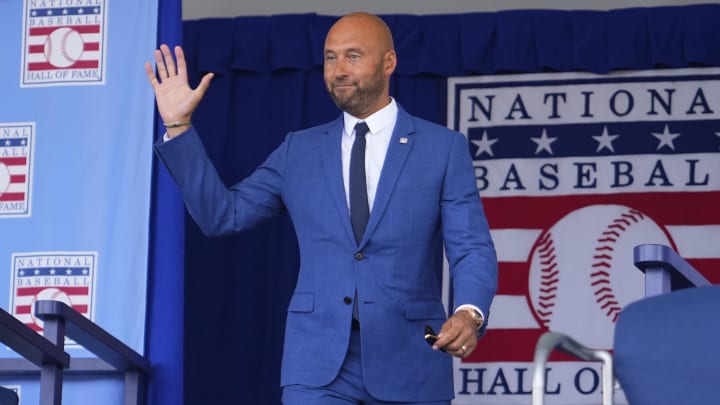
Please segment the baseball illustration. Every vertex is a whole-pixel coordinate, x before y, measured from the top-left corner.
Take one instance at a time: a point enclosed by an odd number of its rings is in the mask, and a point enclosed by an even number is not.
[[[9,171],[7,167],[4,163],[0,162],[0,195],[1,195],[6,191],[9,186],[10,182],[10,175]]]
[[[72,66],[80,57],[84,49],[84,44],[81,35],[76,31],[68,27],[61,27],[50,33],[44,44],[44,53],[45,57],[49,63],[58,68],[66,68]]]
[[[598,349],[611,349],[613,341],[614,325],[621,309],[627,304],[644,296],[644,275],[633,264],[633,248],[638,244],[653,243],[673,246],[667,232],[647,215],[630,207],[619,205],[591,205],[576,210],[568,214],[542,233],[534,245],[531,256],[529,280],[529,294],[533,310],[539,322],[550,330],[567,334],[586,346]]]
[[[35,324],[42,327],[43,322],[39,318],[35,317],[35,302],[41,300],[49,300],[60,301],[70,306],[71,306],[71,302],[69,297],[66,293],[61,290],[57,288],[46,288],[38,293],[33,299],[30,305],[31,311],[31,316]]]

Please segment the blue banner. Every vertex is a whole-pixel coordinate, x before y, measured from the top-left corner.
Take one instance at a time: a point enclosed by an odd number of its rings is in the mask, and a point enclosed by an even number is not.
[[[0,35],[3,52],[0,67],[3,107],[0,111],[0,292],[0,306],[33,329],[42,332],[42,322],[32,314],[32,302],[43,298],[64,301],[140,353],[144,351],[153,131],[153,97],[141,64],[150,59],[156,43],[157,21],[157,1],[76,0],[72,1],[28,0],[21,2],[0,2]],[[121,403],[123,378],[66,376],[63,403]],[[0,376],[0,384],[18,388],[23,403],[37,403],[39,378]],[[73,358],[93,356],[67,339],[67,351]],[[0,357],[18,357],[11,350],[2,350]]]

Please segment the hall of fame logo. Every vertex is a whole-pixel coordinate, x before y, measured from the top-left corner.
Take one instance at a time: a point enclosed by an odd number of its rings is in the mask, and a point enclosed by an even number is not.
[[[35,123],[0,123],[0,219],[14,217],[31,217],[31,192]]]
[[[34,252],[30,253],[12,253],[10,308],[14,316],[35,331],[42,332],[43,322],[34,315],[34,302],[40,300],[54,300],[63,302],[88,318],[93,319],[94,298],[97,258],[97,252]],[[71,346],[75,343],[66,338],[66,344]]]
[[[473,403],[482,395],[484,403],[529,403],[534,349],[540,335],[549,330],[565,333],[591,348],[612,349],[615,322],[624,306],[644,296],[644,276],[633,264],[633,247],[651,242],[670,246],[712,281],[720,282],[720,212],[716,208],[720,199],[720,69],[684,69],[614,74],[603,76],[587,74],[538,74],[458,78],[449,80],[448,126],[466,135],[474,163],[476,179],[497,249],[500,272],[499,289],[490,311],[488,331],[472,355],[456,363],[456,404]],[[548,370],[546,391],[557,401],[576,404],[597,403],[600,397],[598,366],[555,355]]]
[[[81,85],[104,84],[105,60],[107,0],[77,0],[65,2],[42,0],[26,0],[24,4],[21,86]]]

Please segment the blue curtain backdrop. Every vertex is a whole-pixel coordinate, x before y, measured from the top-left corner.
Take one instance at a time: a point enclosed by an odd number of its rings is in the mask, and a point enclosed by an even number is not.
[[[184,297],[183,256],[184,228],[182,200],[176,187],[164,167],[155,159],[153,163],[153,184],[151,206],[149,271],[148,276],[146,355],[152,363],[152,375],[148,387],[148,405],[182,405],[184,380],[183,365],[183,319]],[[158,44],[163,43],[173,46],[181,43],[182,34],[181,17],[181,0],[158,0]],[[157,118],[156,136],[163,134],[160,122]],[[152,54],[147,54],[147,61],[152,62]]]
[[[625,9],[609,11],[557,11],[533,10],[430,16],[394,15],[383,16],[394,33],[399,62],[390,92],[408,112],[446,126],[447,77],[509,73],[582,71],[602,74],[621,69],[655,69],[720,65],[720,25],[720,5],[691,6]],[[280,404],[279,373],[286,306],[295,283],[298,257],[294,231],[288,217],[279,217],[236,236],[210,239],[203,236],[190,218],[186,218],[185,244],[184,381],[186,403],[227,403]],[[206,71],[217,74],[204,100],[193,119],[210,156],[227,185],[248,175],[282,140],[286,132],[318,124],[335,118],[339,112],[325,92],[322,77],[322,50],[325,34],[336,17],[307,14],[225,19],[209,19],[183,22],[184,41],[193,86]],[[153,292],[165,287],[156,282]]]

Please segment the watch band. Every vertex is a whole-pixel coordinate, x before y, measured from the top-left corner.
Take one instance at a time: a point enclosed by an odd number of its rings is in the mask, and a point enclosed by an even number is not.
[[[476,324],[476,329],[480,329],[483,325],[484,321],[482,314],[476,310],[471,308],[465,308],[464,310],[468,312],[468,313]]]

